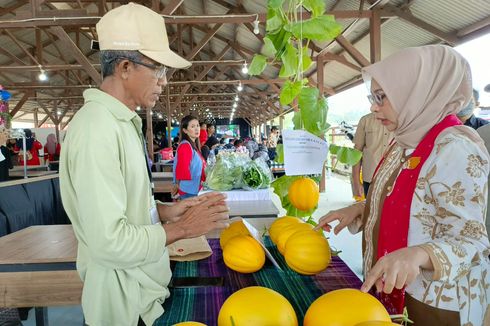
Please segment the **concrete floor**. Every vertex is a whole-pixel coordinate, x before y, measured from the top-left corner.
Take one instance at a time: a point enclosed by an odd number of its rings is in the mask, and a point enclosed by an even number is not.
[[[325,193],[320,194],[320,199],[319,206],[313,217],[318,219],[329,211],[343,207],[353,203],[350,184],[347,178],[335,175],[327,179],[327,189]],[[336,236],[332,234],[328,235],[330,246],[336,250],[342,250],[339,255],[356,274],[361,278],[362,272],[361,234],[351,235],[347,230],[343,230],[340,234]],[[48,308],[49,326],[82,326],[83,318],[81,306],[63,306],[61,307],[52,307]],[[22,323],[26,326],[35,326],[34,308],[30,310],[28,320]],[[273,200],[276,204],[280,208],[279,198],[274,194]],[[284,211],[281,207],[281,215],[284,215]]]

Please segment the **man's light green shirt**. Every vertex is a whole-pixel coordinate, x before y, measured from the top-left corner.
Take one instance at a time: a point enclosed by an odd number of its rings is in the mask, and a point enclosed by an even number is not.
[[[91,326],[107,325],[111,326],[136,325],[139,315],[148,326],[163,313],[162,303],[169,294],[167,286],[171,276],[168,253],[165,247],[166,235],[161,225],[151,223],[150,210],[155,204],[147,171],[140,119],[137,114],[109,94],[96,89],[91,89],[84,92],[85,103],[70,123],[61,153],[60,166],[60,182],[63,205],[72,223],[78,242],[77,269],[84,283],[82,305],[87,324]]]

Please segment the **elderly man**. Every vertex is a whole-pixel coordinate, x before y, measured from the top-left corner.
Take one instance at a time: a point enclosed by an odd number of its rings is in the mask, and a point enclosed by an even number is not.
[[[163,312],[162,303],[170,295],[167,287],[171,276],[169,256],[165,246],[180,239],[200,236],[212,230],[226,227],[228,218],[227,208],[224,204],[224,196],[216,193],[181,202],[173,206],[156,205],[152,192],[151,174],[142,129],[142,122],[135,111],[137,107],[151,109],[155,105],[166,82],[166,67],[183,68],[191,64],[170,50],[163,19],[160,15],[141,5],[130,3],[108,12],[96,25],[101,51],[101,67],[103,79],[100,89],[89,89],[84,92],[85,103],[73,119],[67,133],[61,157],[60,181],[63,205],[72,223],[78,242],[77,268],[83,282],[82,306],[87,324],[91,326],[108,325],[124,326],[151,325]]]

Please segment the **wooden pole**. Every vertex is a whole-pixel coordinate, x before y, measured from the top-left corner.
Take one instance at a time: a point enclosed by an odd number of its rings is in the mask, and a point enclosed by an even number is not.
[[[38,109],[36,108],[34,112],[34,124],[35,128],[39,128],[40,127],[39,124],[38,113]]]
[[[55,132],[57,141],[59,144],[60,140],[59,133],[60,129],[60,125],[61,121],[60,117],[58,117],[58,111],[57,109],[58,101],[55,101],[53,102],[54,106],[53,116],[55,121],[53,121],[55,124]]]
[[[171,123],[172,119],[171,115],[170,96],[169,88],[167,85],[166,89],[167,101],[166,105],[167,111],[167,123],[168,137],[168,141],[169,147],[172,147],[172,140],[173,142],[171,135]]]
[[[323,57],[319,55],[317,62],[317,80],[320,96],[324,96],[324,64]],[[326,160],[323,165],[322,173],[319,186],[320,190],[320,192],[325,192],[326,186],[326,176],[325,172],[326,164]],[[325,135],[324,135],[320,138],[325,139]],[[328,153],[327,156],[328,158]]]
[[[151,160],[153,160],[154,159],[153,154],[154,150],[153,141],[153,137],[152,118],[152,112],[150,108],[146,108],[146,118],[147,122],[146,135],[148,153]]]
[[[371,63],[378,62],[381,58],[381,19],[379,10],[375,9],[376,10],[372,10],[372,15],[370,19],[370,57]]]

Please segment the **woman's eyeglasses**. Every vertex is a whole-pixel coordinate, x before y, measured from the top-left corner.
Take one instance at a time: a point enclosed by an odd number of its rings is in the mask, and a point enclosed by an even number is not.
[[[379,106],[383,106],[384,100],[384,99],[386,96],[385,94],[381,93],[373,93],[367,96],[367,97],[369,101],[372,105],[375,104]]]
[[[114,60],[123,59],[127,60],[136,64],[144,66],[153,70],[156,78],[161,79],[165,78],[168,70],[168,67],[167,67],[163,65],[155,65],[137,60],[125,57],[116,57],[118,58],[114,58]]]

